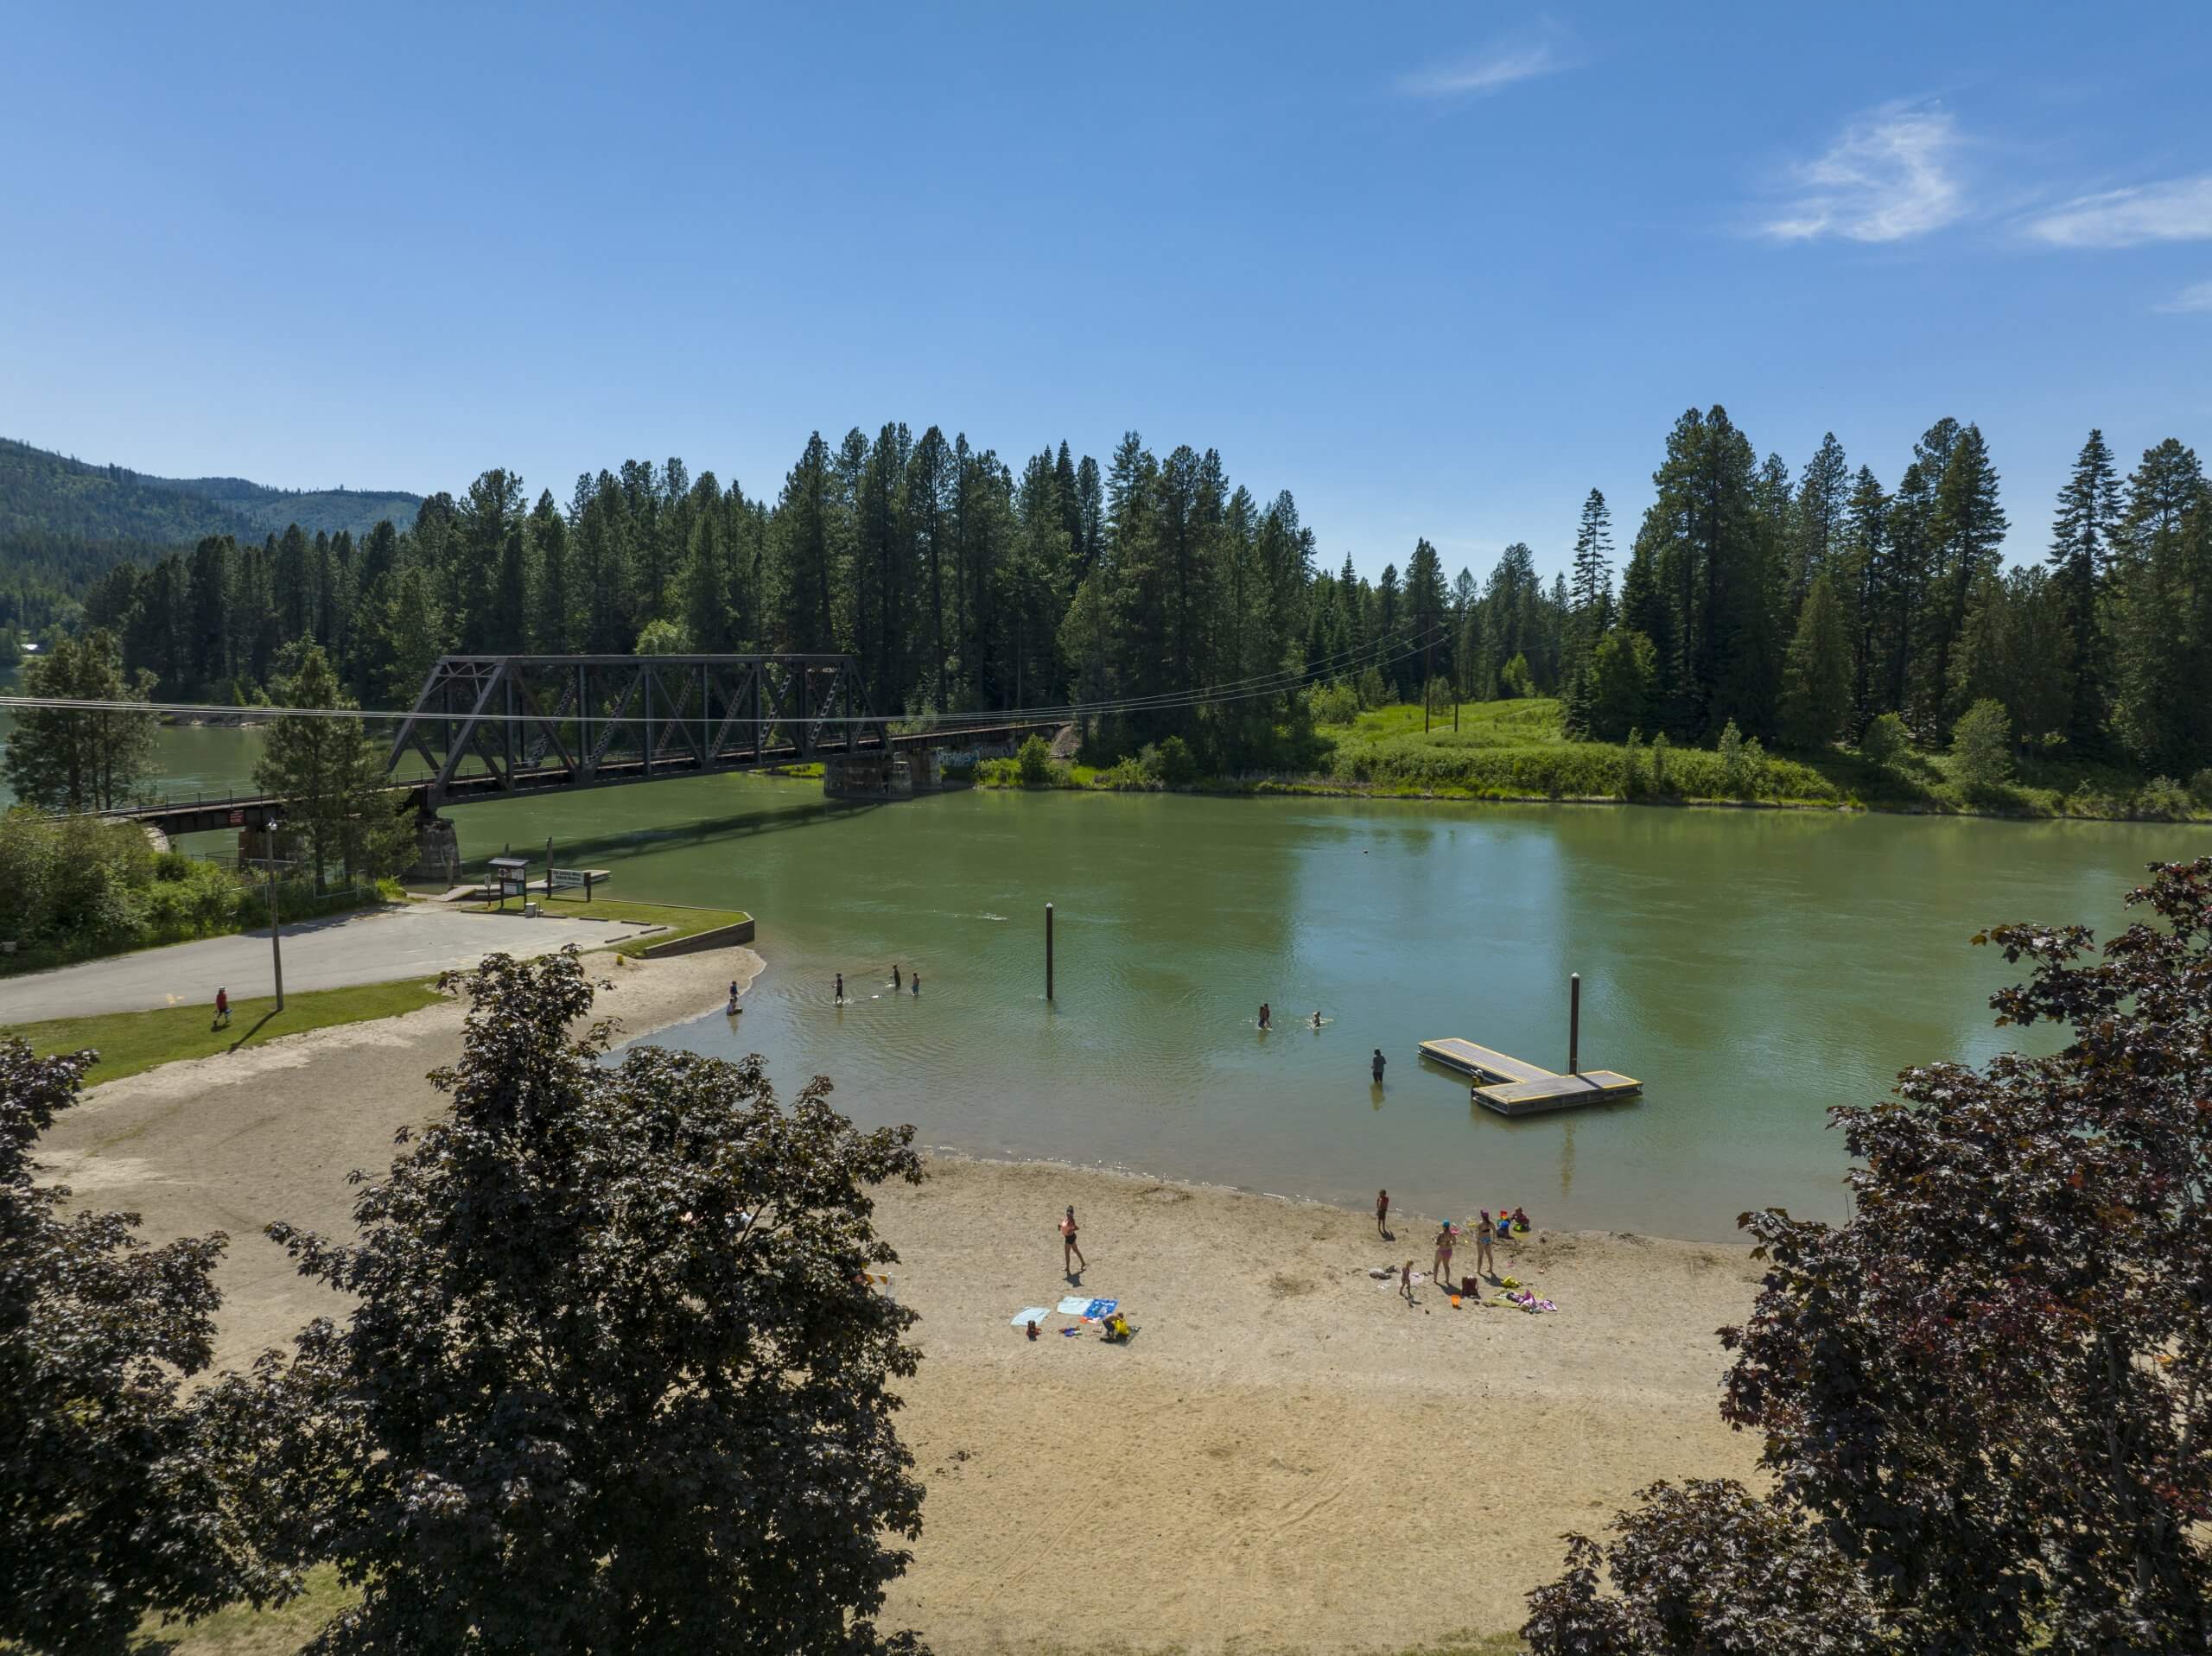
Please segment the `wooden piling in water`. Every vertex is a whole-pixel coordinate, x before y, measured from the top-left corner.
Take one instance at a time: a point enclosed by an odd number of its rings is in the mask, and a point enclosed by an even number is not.
[[[1572,1075],[1579,1073],[1579,1029],[1580,985],[1580,974],[1570,974],[1570,1031],[1567,1074]]]
[[[1045,910],[1046,972],[1046,998],[1049,1004],[1054,998],[1054,911],[1052,904],[1047,903]]]

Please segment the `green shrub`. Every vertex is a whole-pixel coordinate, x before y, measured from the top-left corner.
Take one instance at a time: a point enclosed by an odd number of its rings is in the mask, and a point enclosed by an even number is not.
[[[1188,746],[1180,737],[1170,736],[1159,744],[1156,764],[1158,778],[1162,785],[1171,788],[1185,786],[1195,780],[1198,773],[1197,763]]]
[[[1362,709],[1373,709],[1384,706],[1389,700],[1389,690],[1378,669],[1370,666],[1360,675],[1357,682],[1357,693]]]
[[[1871,765],[1885,768],[1893,765],[1910,750],[1910,737],[1903,720],[1895,712],[1884,714],[1869,723],[1859,739],[1858,748],[1860,757]]]
[[[1992,698],[1976,702],[1959,720],[1955,729],[1951,749],[1960,780],[1971,789],[1992,789],[2010,780],[2013,766],[2012,719],[2002,703]]]
[[[2212,811],[2212,765],[2196,771],[2190,781],[2189,790],[2192,801],[2199,809]]]
[[[2189,796],[2174,778],[2162,776],[2153,778],[2137,793],[2131,815],[2140,819],[2172,821],[2187,819],[2190,813],[2191,803]]]
[[[1662,731],[1656,733],[1651,746],[1650,764],[1650,777],[1651,790],[1655,795],[1664,796],[1673,791],[1673,779],[1670,769],[1670,748],[1666,733]]]
[[[1308,695],[1311,718],[1318,725],[1341,726],[1352,724],[1361,709],[1360,697],[1355,688],[1339,680],[1317,688]]]
[[[1017,776],[1021,786],[1033,788],[1047,786],[1052,779],[1052,759],[1050,746],[1041,735],[1032,735],[1020,746],[1015,761]]]

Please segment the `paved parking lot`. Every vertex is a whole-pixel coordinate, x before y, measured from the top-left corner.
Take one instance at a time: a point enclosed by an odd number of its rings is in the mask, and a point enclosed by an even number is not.
[[[489,952],[535,956],[574,942],[590,949],[653,930],[646,925],[566,917],[469,912],[427,903],[338,916],[287,925],[281,941],[285,987],[292,993],[395,980],[472,966]],[[212,1004],[218,987],[226,987],[235,1000],[273,993],[270,940],[264,930],[146,950],[0,982],[0,1024],[187,1004]]]

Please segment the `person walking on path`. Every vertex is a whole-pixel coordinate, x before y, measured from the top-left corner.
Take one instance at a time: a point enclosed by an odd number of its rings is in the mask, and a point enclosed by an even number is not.
[[[1400,1293],[1410,1308],[1415,1304],[1412,1290],[1413,1259],[1408,1259],[1402,1268]]]
[[[1379,1190],[1376,1208],[1376,1220],[1379,1235],[1384,1240],[1391,1240],[1391,1234],[1387,1227],[1387,1215],[1390,1203],[1387,1189]]]
[[[231,1020],[231,1012],[226,987],[219,987],[214,1002],[215,1016],[210,1029],[219,1029],[229,1026]]]
[[[1481,1213],[1478,1233],[1478,1253],[1476,1266],[1478,1274],[1487,1274],[1495,1278],[1497,1272],[1493,1246],[1491,1215],[1485,1210]]]
[[[1082,1272],[1087,1270],[1087,1265],[1077,1240],[1079,1228],[1072,1205],[1069,1205],[1059,1225],[1064,1244],[1064,1272],[1072,1282]],[[1070,1259],[1075,1262],[1074,1268],[1067,1268]]]
[[[1373,1050],[1372,1067],[1372,1075],[1374,1085],[1379,1086],[1382,1084],[1387,1060],[1379,1047]]]
[[[1450,1269],[1453,1253],[1452,1231],[1448,1221],[1441,1225],[1436,1240],[1433,1271],[1433,1279],[1448,1289],[1451,1282]]]

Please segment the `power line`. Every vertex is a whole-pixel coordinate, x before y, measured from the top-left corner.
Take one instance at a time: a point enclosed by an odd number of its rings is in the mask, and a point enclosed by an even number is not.
[[[1220,685],[1084,702],[1048,704],[992,712],[916,716],[940,720],[926,734],[956,734],[1016,723],[1039,723],[1122,713],[1155,712],[1231,703],[1278,695],[1355,671],[1391,665],[1422,652],[1446,630],[1440,622],[1421,634],[1380,641],[1326,658],[1319,665],[1229,681]],[[0,708],[237,718],[252,724],[289,716],[402,723],[414,719],[441,725],[465,720],[479,723],[632,725],[670,725],[690,715],[561,715],[521,713],[311,707],[264,704],[215,704],[11,695],[0,697]],[[815,715],[793,713],[773,717],[718,717],[715,722],[731,726],[795,725],[874,725],[900,721],[899,715]]]

